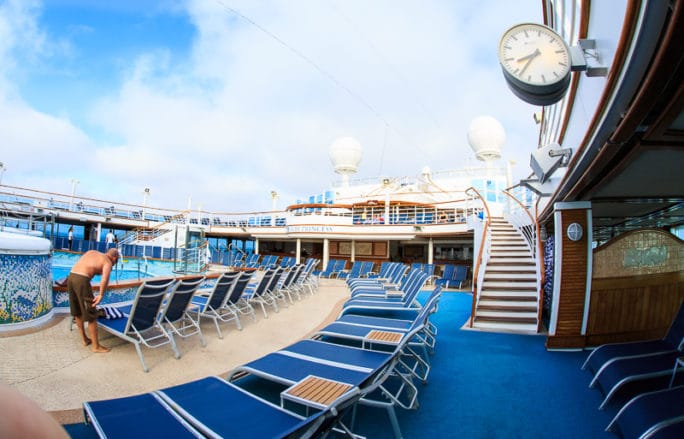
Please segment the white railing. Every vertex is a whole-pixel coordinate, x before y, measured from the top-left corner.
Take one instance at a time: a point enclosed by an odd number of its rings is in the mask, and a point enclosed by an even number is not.
[[[507,191],[503,191],[509,198],[508,208],[504,212],[504,218],[518,230],[524,238],[530,250],[535,262],[536,278],[536,287],[538,294],[538,322],[541,322],[541,312],[543,299],[544,265],[543,259],[544,255],[539,235],[540,231],[536,213],[532,211],[532,207],[530,201],[534,198],[529,190],[520,186],[515,186],[516,196]]]
[[[472,327],[484,280],[486,268],[490,253],[491,245],[491,213],[486,201],[476,189],[472,187],[465,191],[468,198],[467,202],[468,222],[471,224],[474,231],[474,247],[475,257],[473,271],[473,294],[471,312],[470,327]]]

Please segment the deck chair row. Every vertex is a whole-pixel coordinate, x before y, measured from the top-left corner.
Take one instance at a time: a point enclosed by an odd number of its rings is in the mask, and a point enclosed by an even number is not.
[[[256,271],[232,272],[223,273],[217,278],[212,287],[200,294],[200,286],[206,282],[203,276],[180,279],[152,279],[141,284],[132,302],[111,306],[119,318],[98,319],[98,326],[107,332],[134,345],[144,371],[149,371],[141,347],[154,348],[168,345],[172,348],[175,358],[180,358],[181,354],[174,337],[186,338],[197,335],[202,345],[206,345],[200,324],[201,318],[213,321],[219,338],[223,338],[220,324],[234,322],[238,330],[242,330],[241,317],[248,316],[256,322],[255,306],[260,305],[266,318],[266,305],[272,305],[277,312],[279,302],[294,302],[294,298],[301,299],[304,293],[313,294],[317,288],[317,281],[311,276],[313,263],[285,269],[281,267],[270,269],[260,278],[255,279]]]
[[[226,379],[211,377],[136,396],[84,403],[85,418],[101,437],[127,437],[133,432],[144,436],[157,435],[177,437],[318,437],[333,428],[339,433],[352,437],[353,421],[350,410],[360,404],[386,408],[398,438],[400,433],[394,410],[395,405],[407,408],[417,408],[417,390],[412,377],[425,381],[430,368],[424,368],[425,361],[417,361],[423,354],[413,350],[416,345],[427,344],[434,348],[434,340],[426,341],[425,333],[437,334],[427,323],[441,292],[438,287],[419,310],[407,310],[406,319],[348,314],[310,339],[304,340],[233,370]],[[278,383],[284,388],[277,398],[269,400],[249,392],[240,386],[247,376]],[[400,341],[383,338],[369,342],[368,335],[360,331],[399,334]],[[144,411],[147,421],[142,425],[139,417]],[[342,337],[344,344],[333,343],[334,339]],[[350,346],[351,340],[362,344],[358,347]]]
[[[255,380],[268,382],[278,387],[278,392],[273,397],[274,401],[280,400],[282,406],[315,409],[327,409],[327,404],[316,396],[333,387],[358,387],[361,396],[356,405],[385,408],[396,437],[402,437],[395,411],[396,406],[406,409],[416,409],[418,390],[416,382],[426,383],[430,368],[428,355],[432,352],[436,331],[427,321],[435,309],[442,290],[439,286],[420,309],[406,309],[402,319],[394,315],[383,315],[370,308],[369,315],[348,313],[315,333],[311,338],[299,341],[234,369],[227,377],[230,382],[247,387],[255,387]],[[348,419],[340,420],[350,435],[354,428],[353,421]],[[304,396],[295,389],[308,388],[309,396]]]
[[[684,303],[683,301],[666,335],[662,339],[602,345],[593,350],[587,358],[582,367],[594,374],[590,387],[597,387],[604,393],[604,399],[599,408],[603,409],[613,402],[632,397],[618,412],[606,430],[618,432],[624,437],[684,437]],[[634,389],[638,389],[643,393],[634,395]]]

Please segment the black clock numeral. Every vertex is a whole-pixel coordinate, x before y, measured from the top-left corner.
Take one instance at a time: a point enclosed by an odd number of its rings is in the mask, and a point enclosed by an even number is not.
[[[546,79],[544,75],[542,74],[541,76],[542,82],[546,83]]]

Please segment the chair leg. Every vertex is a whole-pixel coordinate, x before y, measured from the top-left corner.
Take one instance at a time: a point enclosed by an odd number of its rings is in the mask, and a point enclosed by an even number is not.
[[[223,339],[222,333],[220,329],[220,326],[218,322],[218,318],[213,318],[219,338],[219,339]]]
[[[141,361],[144,372],[149,372],[149,370],[145,363],[141,348],[139,343],[134,343],[135,345],[136,350],[140,360]]]

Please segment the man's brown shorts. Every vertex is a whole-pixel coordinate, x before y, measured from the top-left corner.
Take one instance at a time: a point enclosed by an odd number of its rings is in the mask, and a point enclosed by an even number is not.
[[[84,321],[91,322],[97,319],[97,309],[92,304],[94,297],[89,278],[80,274],[70,273],[67,279],[67,289],[69,294],[70,310],[72,316],[81,317]]]

